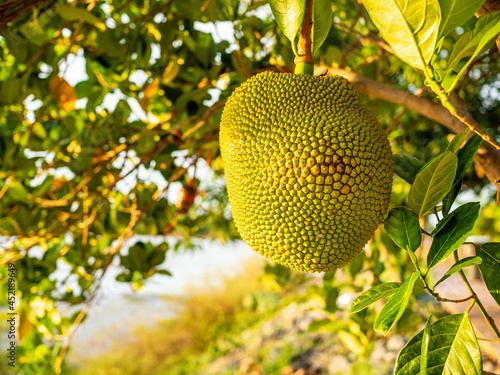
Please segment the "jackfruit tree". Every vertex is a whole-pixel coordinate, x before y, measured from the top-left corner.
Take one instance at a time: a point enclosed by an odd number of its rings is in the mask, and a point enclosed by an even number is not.
[[[117,269],[115,278],[137,290],[152,278],[169,277],[183,271],[170,268],[168,254],[199,247],[209,239],[224,242],[242,239],[249,247],[279,265],[266,267],[274,284],[282,287],[295,275],[281,266],[301,272],[324,272],[309,287],[305,298],[320,300],[328,319],[311,323],[310,330],[326,330],[337,337],[353,353],[366,359],[373,348],[372,342],[390,334],[406,334],[406,342],[393,366],[394,374],[482,373],[486,357],[485,341],[500,342],[497,315],[500,298],[500,211],[499,58],[500,8],[496,0],[371,0],[219,1],[185,0],[104,1],[8,0],[0,4],[0,250],[1,329],[7,338],[9,312],[17,318],[14,351],[2,346],[1,373],[37,374],[70,373],[74,370],[65,361],[74,334],[100,296],[104,279]],[[448,295],[439,288],[452,279],[464,284],[464,296]],[[471,271],[479,269],[483,282],[471,281]],[[484,317],[485,328],[471,318],[476,311]],[[352,304],[343,304],[340,295],[354,295]]]

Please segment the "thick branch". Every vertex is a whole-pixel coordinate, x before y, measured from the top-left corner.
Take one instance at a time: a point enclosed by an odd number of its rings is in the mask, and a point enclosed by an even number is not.
[[[401,105],[443,125],[455,133],[463,132],[467,129],[466,125],[456,118],[444,107],[427,99],[416,96],[411,93],[388,84],[383,84],[362,76],[356,73],[347,71],[342,69],[336,69],[328,67],[328,74],[336,74],[344,77],[350,81],[357,90],[365,94],[397,104]],[[483,142],[475,158],[476,165],[485,171],[487,177],[492,182],[500,189],[500,153],[490,144]],[[470,120],[475,122],[465,108],[464,104],[456,96],[452,96],[452,100],[459,110],[467,116]],[[326,67],[317,67],[317,74],[324,73]]]

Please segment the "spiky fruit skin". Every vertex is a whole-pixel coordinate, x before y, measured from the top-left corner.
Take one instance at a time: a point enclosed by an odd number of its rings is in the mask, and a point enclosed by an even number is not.
[[[322,272],[340,268],[357,256],[384,218],[390,199],[393,175],[393,159],[390,146],[382,127],[364,105],[359,95],[347,80],[338,76],[319,76],[265,72],[252,77],[235,90],[226,103],[220,123],[220,143],[232,215],[241,237],[253,250],[280,264],[304,272]]]

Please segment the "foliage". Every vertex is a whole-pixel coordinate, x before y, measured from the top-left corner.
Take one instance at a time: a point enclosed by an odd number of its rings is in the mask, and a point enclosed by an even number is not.
[[[0,176],[0,295],[7,295],[7,264],[16,263],[19,327],[18,374],[60,374],[73,333],[100,289],[102,277],[114,261],[122,271],[118,279],[139,288],[154,274],[177,274],[162,262],[167,252],[196,247],[198,239],[226,241],[238,238],[228,210],[218,143],[218,125],[225,100],[240,83],[261,70],[292,71],[296,36],[278,16],[279,30],[266,1],[151,0],[147,1],[39,1],[39,6],[16,0],[11,0],[7,27],[0,28]],[[382,331],[415,332],[429,313],[423,288],[439,301],[447,302],[431,286],[430,269],[452,255],[471,233],[498,235],[498,207],[491,204],[491,191],[481,173],[470,168],[482,140],[498,139],[498,66],[493,45],[500,26],[498,11],[475,19],[474,14],[483,1],[459,0],[411,0],[412,8],[402,12],[400,0],[365,0],[364,8],[354,0],[334,0],[329,4],[334,17],[331,29],[328,12],[316,12],[319,42],[314,43],[314,58],[319,65],[352,71],[370,79],[442,104],[479,136],[459,135],[450,143],[447,138],[451,130],[436,125],[431,119],[377,97],[363,97],[389,134],[395,153],[396,177],[391,205],[395,208],[385,226],[387,232],[377,232],[365,253],[344,268],[343,272],[324,274],[322,285],[310,285],[308,295],[321,301],[327,313],[349,309],[340,303],[342,293],[362,293],[370,285],[377,289],[367,294],[376,295],[385,283],[403,282],[382,309],[379,302],[346,318],[341,324],[329,318],[311,328],[335,332],[352,352],[364,357],[373,349],[374,325]],[[457,350],[475,353],[470,367],[480,371],[477,346],[466,312],[432,321],[404,348],[396,366],[398,370],[411,362],[414,370],[426,362],[415,358],[446,342],[437,339],[435,332],[444,332],[455,338],[471,335]],[[457,259],[449,273],[458,272],[468,285],[462,267],[479,265],[489,291],[496,297],[498,244],[475,244],[482,262]],[[183,185],[195,186],[197,194],[187,213],[179,213],[175,195]],[[462,189],[484,195],[481,212],[478,204],[452,206]],[[449,99],[453,95],[465,100],[472,117],[477,118],[480,128],[462,116]],[[433,242],[427,260],[416,247],[419,230]],[[282,270],[266,278],[274,286],[286,287],[290,280]],[[142,241],[129,249],[126,242],[137,234],[156,236],[155,241]],[[61,315],[60,309],[77,305],[77,312]],[[425,214],[430,212],[440,219],[434,226]],[[439,357],[440,364],[451,364],[448,353]],[[483,306],[471,290],[471,301]],[[402,233],[407,233],[412,241],[403,241]],[[429,356],[427,367],[437,365]],[[313,1],[320,8],[329,2]],[[289,25],[297,26],[298,14]]]
[[[408,252],[416,271],[402,284],[398,286],[376,319],[374,329],[386,335],[393,325],[401,316],[412,293],[416,280],[420,278],[428,292],[439,300],[445,300],[435,292],[436,286],[455,273],[460,273],[471,294],[462,301],[473,300],[466,313],[445,317],[430,325],[430,331],[425,333],[429,348],[423,347],[423,332],[413,338],[402,350],[396,364],[395,374],[417,374],[432,368],[434,372],[445,367],[454,372],[465,367],[467,373],[482,374],[482,363],[479,346],[472,326],[469,320],[468,313],[476,302],[485,316],[489,319],[488,313],[471,287],[463,272],[462,268],[479,264],[486,284],[493,296],[497,297],[496,289],[492,286],[497,282],[494,272],[495,262],[485,258],[497,253],[498,247],[495,243],[488,243],[478,247],[478,256],[459,260],[456,250],[468,237],[478,216],[480,205],[475,202],[465,204],[439,218],[435,205],[443,199],[451,188],[457,173],[457,157],[450,151],[446,151],[425,166],[418,172],[408,195],[408,203],[412,210],[404,207],[394,209],[386,220],[385,229],[397,245]],[[430,269],[447,259],[454,251],[456,262],[444,276],[431,288],[427,279]],[[433,238],[427,257],[425,272],[421,271],[420,259],[414,256],[421,244],[420,239],[422,232]],[[434,212],[438,222],[431,234],[421,229],[416,216],[423,216],[425,212]],[[425,186],[417,190],[426,198],[426,191],[441,191],[431,206],[426,206],[428,199],[412,200],[411,196],[413,189],[419,186]],[[455,163],[446,165],[436,169],[436,160],[441,164],[448,155],[453,155]],[[363,295],[375,294],[381,287],[376,286]],[[500,333],[495,324],[489,321],[491,327],[498,337]],[[434,173],[437,169],[441,175],[439,179],[434,178]],[[464,147],[475,141],[473,136]],[[461,158],[472,158],[463,152]],[[428,355],[428,350],[435,353],[432,357]],[[426,369],[421,368],[423,362]],[[425,356],[425,362],[420,361]],[[482,248],[487,249],[483,254]]]

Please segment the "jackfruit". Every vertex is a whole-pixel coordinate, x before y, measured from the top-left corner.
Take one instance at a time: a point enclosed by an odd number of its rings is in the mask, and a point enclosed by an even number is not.
[[[254,251],[284,266],[304,272],[325,272],[342,267],[357,256],[384,218],[391,193],[393,174],[393,158],[388,140],[381,126],[363,103],[359,95],[347,80],[339,76],[325,76],[264,72],[249,79],[236,89],[227,100],[220,122],[220,145],[232,215],[241,237]]]

